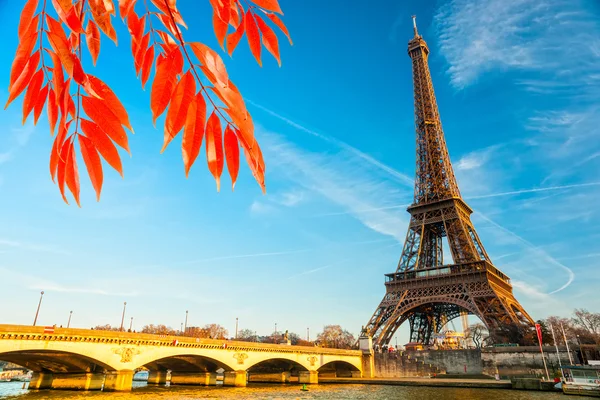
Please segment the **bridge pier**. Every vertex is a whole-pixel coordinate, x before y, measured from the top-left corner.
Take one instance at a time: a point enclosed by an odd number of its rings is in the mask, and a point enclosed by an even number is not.
[[[30,380],[28,388],[33,390],[44,389],[50,389],[52,385],[53,378],[53,374],[49,372],[34,372]]]
[[[298,380],[299,383],[302,384],[306,383],[309,384],[318,384],[318,371],[299,371]]]
[[[167,371],[149,371],[148,375],[148,379],[147,381],[148,385],[165,385],[167,381]]]
[[[224,372],[223,386],[230,386],[243,387],[247,386],[247,372],[244,370],[240,370],[238,371],[228,371]]]
[[[133,376],[134,374],[132,370],[123,370],[119,371],[112,371],[106,372],[105,377],[104,386],[103,391],[131,391],[132,387]]]
[[[288,371],[278,373],[248,373],[248,382],[258,382],[289,383],[291,378],[291,373]]]
[[[172,385],[200,385],[209,386],[216,385],[217,374],[209,372],[181,372],[171,371],[171,379],[170,381]]]

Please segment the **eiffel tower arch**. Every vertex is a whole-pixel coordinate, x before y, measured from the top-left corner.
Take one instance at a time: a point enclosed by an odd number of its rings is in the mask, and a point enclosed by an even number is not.
[[[407,209],[411,217],[402,253],[395,273],[386,274],[386,294],[361,334],[373,337],[373,343],[381,346],[389,343],[399,326],[406,322],[410,324],[410,341],[426,344],[431,343],[444,324],[466,313],[477,316],[487,327],[491,335],[496,341],[516,341],[533,326],[533,321],[513,295],[509,277],[493,265],[470,219],[472,211],[462,198],[455,177],[446,145],[428,64],[429,47],[418,33],[415,20],[413,15],[414,37],[408,42],[408,53],[412,61],[417,152],[416,157],[416,174],[413,204]],[[453,262],[449,265],[444,263],[443,238],[446,238]]]

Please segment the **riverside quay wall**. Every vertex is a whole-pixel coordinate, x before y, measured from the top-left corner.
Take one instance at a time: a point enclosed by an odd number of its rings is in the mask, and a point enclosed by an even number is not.
[[[530,346],[512,347],[456,350],[435,350],[409,351],[389,353],[375,353],[375,376],[383,378],[439,375],[443,374],[454,375],[484,375],[494,376],[498,374],[500,378],[519,377],[540,377],[545,375],[544,366],[539,347]],[[557,355],[555,346],[543,346],[544,355],[550,376],[558,372],[559,365],[558,357],[563,365],[570,364],[569,357],[566,348],[559,347],[559,355]],[[581,363],[577,352],[571,351],[572,363]]]

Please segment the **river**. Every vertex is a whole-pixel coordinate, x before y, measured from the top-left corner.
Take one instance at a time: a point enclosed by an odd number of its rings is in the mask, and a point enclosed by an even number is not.
[[[490,389],[443,388],[375,385],[343,384],[332,384],[310,385],[307,392],[301,391],[298,384],[285,385],[255,384],[242,388],[214,386],[204,387],[175,386],[171,387],[148,387],[145,382],[134,382],[133,392],[121,393],[113,393],[97,391],[87,392],[49,390],[32,391],[22,390],[23,382],[1,382],[0,387],[0,399],[30,400],[39,399],[62,399],[77,400],[82,399],[105,400],[149,400],[153,399],[168,400],[213,399],[234,399],[238,400],[251,399],[323,399],[392,400],[427,400],[432,399],[459,400],[551,400],[565,397],[559,393]]]

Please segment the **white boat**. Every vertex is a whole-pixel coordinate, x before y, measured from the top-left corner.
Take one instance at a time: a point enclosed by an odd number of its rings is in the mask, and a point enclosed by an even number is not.
[[[600,397],[600,368],[593,366],[574,366],[568,365],[561,367],[563,378],[562,390],[564,394],[573,395],[577,395],[595,397]]]

